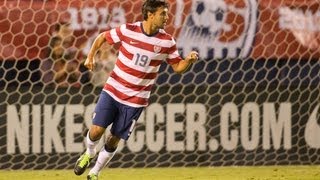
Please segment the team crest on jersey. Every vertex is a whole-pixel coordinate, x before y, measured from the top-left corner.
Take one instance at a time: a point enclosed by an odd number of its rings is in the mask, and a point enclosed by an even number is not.
[[[161,47],[160,46],[156,46],[155,44],[154,48],[154,52],[157,53],[159,53],[161,51]]]

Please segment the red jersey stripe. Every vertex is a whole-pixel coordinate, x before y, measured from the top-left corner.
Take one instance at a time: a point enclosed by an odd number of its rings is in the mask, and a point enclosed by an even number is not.
[[[167,59],[168,64],[172,65],[173,64],[179,63],[182,59],[179,55],[178,57],[171,59]]]
[[[169,48],[168,49],[167,53],[170,54],[174,53],[177,49],[176,46],[173,46]]]
[[[157,73],[147,73],[136,70],[129,67],[122,63],[120,59],[119,58],[116,62],[116,64],[119,68],[120,69],[125,72],[139,78],[146,79],[155,79],[157,75]]]
[[[151,52],[155,52],[158,47],[160,47],[160,51],[155,53],[160,53],[164,54],[169,52],[168,51],[170,48],[158,46],[154,46],[154,45],[141,41],[134,39],[131,38],[126,36],[123,36],[123,37],[122,41],[130,45],[131,46],[141,49],[147,50],[147,51]]]
[[[123,35],[120,29],[122,27],[119,27],[115,29],[116,31],[116,33],[121,40],[123,37]]]
[[[111,37],[110,31],[106,31],[105,36],[106,39],[109,44],[114,44],[115,43]]]
[[[151,60],[149,65],[152,66],[154,66],[155,67],[160,65],[163,61],[161,60]]]
[[[140,26],[136,24],[126,24],[126,27],[127,29],[137,33],[143,33],[142,30],[141,25],[142,27],[142,23],[141,22]]]
[[[122,100],[132,103],[142,105],[147,105],[148,103],[148,99],[139,97],[133,96],[132,97],[125,94],[119,91],[115,88],[112,86],[108,84],[105,84],[104,89],[109,91],[113,93],[114,95]]]
[[[137,33],[145,33],[141,30],[143,29],[142,24],[141,22],[140,25],[132,24],[127,24],[127,29]],[[160,29],[159,31],[154,37],[159,39],[166,40],[172,40],[172,39],[171,35],[167,34],[165,31]]]
[[[130,60],[132,60],[134,56],[133,54],[126,50],[126,47],[125,49],[122,45],[119,49],[119,50],[124,56]]]
[[[110,74],[110,78],[111,76],[114,80],[115,79],[121,84],[126,87],[131,89],[135,91],[139,91],[143,90],[146,91],[151,91],[152,87],[152,85],[146,86],[144,86],[133,84],[120,77],[114,72],[113,72]]]
[[[155,37],[160,39],[167,40],[172,40],[172,37],[166,33],[164,33],[160,31]]]

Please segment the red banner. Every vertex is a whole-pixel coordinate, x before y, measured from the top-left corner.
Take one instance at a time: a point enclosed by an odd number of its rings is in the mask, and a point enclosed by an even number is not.
[[[250,57],[255,59],[262,58],[301,59],[320,58],[320,8],[317,0],[263,0],[259,1],[253,0],[169,0],[170,8],[170,19],[166,31],[174,35],[182,52],[186,52],[192,49],[198,49],[202,58],[245,58]],[[45,59],[50,38],[58,33],[66,34],[71,33],[73,38],[72,46],[80,50],[82,54],[86,54],[94,37],[101,31],[115,27],[127,22],[142,20],[141,9],[141,0],[122,1],[116,0],[91,0],[85,1],[59,0],[50,0],[45,2],[41,1],[0,1],[0,59],[11,59],[15,60],[24,59]],[[68,25],[67,29],[61,30],[61,24]]]
[[[313,58],[318,59],[320,56],[320,5],[318,0],[262,0],[259,5],[259,27],[255,36],[256,42],[255,40],[254,49],[252,55],[255,58],[292,58],[299,59],[301,58],[306,59]]]

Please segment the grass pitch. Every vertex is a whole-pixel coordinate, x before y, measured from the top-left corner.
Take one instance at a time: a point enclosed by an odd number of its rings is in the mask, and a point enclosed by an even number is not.
[[[114,168],[110,169],[106,168],[100,175],[98,179],[102,180],[106,179],[113,180],[122,180],[126,179],[135,180],[230,180],[284,180],[320,180],[320,166],[263,166],[259,167],[212,167],[168,168],[132,168],[128,169]],[[15,180],[77,180],[86,179],[87,172],[81,176],[74,175],[73,170],[25,170],[27,171],[19,170],[0,170],[0,180],[14,179]]]

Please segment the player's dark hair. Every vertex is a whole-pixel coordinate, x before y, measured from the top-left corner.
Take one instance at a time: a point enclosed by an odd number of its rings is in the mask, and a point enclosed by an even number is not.
[[[156,12],[159,7],[164,7],[168,8],[169,5],[168,4],[166,1],[167,0],[145,0],[143,4],[142,9],[143,19],[146,20],[147,20],[148,16],[148,12],[152,13]]]

